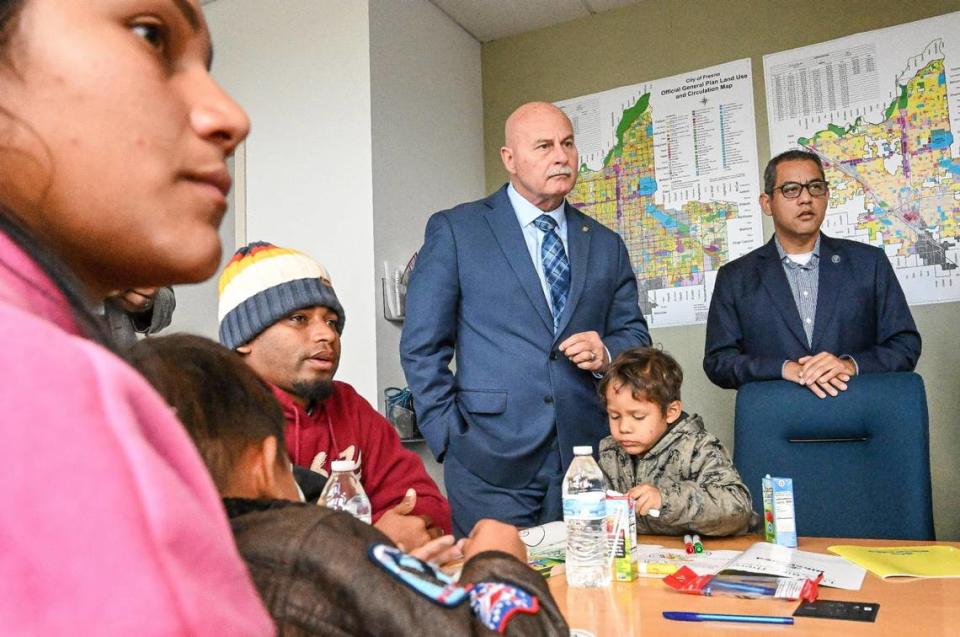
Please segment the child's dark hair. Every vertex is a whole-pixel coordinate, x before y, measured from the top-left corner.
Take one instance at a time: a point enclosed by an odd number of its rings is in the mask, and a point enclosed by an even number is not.
[[[615,390],[625,387],[629,387],[634,398],[638,400],[648,400],[656,403],[665,414],[670,403],[680,400],[683,377],[682,369],[675,359],[667,353],[656,347],[640,347],[626,350],[617,356],[608,369],[598,387],[601,403],[606,405],[606,390],[612,383]]]
[[[268,437],[276,437],[279,449],[278,462],[287,462],[283,433],[285,421],[280,405],[268,387],[243,361],[239,355],[208,339],[189,334],[145,338],[130,348],[129,359],[176,412],[199,451],[219,491],[223,492],[241,455],[250,444],[258,444]]]

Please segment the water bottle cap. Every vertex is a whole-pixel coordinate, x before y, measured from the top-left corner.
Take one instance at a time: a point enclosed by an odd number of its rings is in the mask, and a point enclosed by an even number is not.
[[[592,455],[592,446],[587,445],[585,446],[574,446],[573,451],[575,456],[586,455]]]
[[[332,463],[332,470],[335,472],[342,472],[353,471],[355,468],[355,462],[352,460],[334,460]]]

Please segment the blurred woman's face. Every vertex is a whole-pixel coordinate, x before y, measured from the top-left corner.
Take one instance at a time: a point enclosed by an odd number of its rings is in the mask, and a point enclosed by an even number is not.
[[[197,0],[28,0],[17,22],[0,75],[0,133],[0,197],[58,252],[97,297],[114,288],[198,281],[211,276],[219,264],[220,244],[217,229],[224,213],[230,182],[225,161],[249,130],[248,117],[208,74],[211,49],[209,34]]]

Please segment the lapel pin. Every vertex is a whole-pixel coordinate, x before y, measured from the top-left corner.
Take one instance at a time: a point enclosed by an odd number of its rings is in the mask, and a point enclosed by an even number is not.
[[[589,232],[589,226],[585,225],[583,225],[581,229],[582,229],[582,232]]]
[[[836,264],[840,263],[841,259],[840,255],[834,254],[831,258],[831,262],[835,264]]]

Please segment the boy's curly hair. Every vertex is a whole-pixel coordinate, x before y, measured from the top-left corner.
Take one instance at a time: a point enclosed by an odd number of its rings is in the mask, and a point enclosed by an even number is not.
[[[258,444],[268,437],[276,437],[279,450],[277,464],[287,463],[284,441],[285,420],[280,406],[270,389],[236,353],[211,340],[193,334],[173,334],[142,339],[129,349],[128,359],[174,410],[196,446],[220,492],[224,491],[242,455],[250,444]]]
[[[682,369],[674,358],[657,347],[639,347],[626,350],[617,356],[608,369],[598,387],[601,403],[606,406],[606,390],[612,384],[615,390],[625,387],[629,387],[634,398],[638,400],[648,400],[656,403],[664,415],[670,403],[680,400],[683,377]]]

